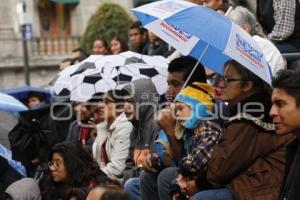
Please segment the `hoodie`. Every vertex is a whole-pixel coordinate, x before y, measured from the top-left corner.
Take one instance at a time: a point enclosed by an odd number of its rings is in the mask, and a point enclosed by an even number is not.
[[[154,114],[158,108],[159,95],[154,85],[150,79],[141,79],[134,81],[129,85],[125,86],[124,90],[128,92],[132,97],[134,101],[135,105],[135,109],[138,109],[137,114],[138,114],[137,119],[133,124],[134,127],[130,137],[131,147],[135,149],[141,149],[150,148],[152,145],[156,136],[160,129],[156,122],[154,120]]]
[[[15,182],[8,187],[5,192],[11,196],[13,200],[41,200],[40,190],[38,185],[33,178],[24,178],[20,180]]]

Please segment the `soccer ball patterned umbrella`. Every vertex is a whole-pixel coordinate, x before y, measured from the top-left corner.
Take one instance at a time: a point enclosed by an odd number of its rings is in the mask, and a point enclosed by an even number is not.
[[[148,56],[128,51],[117,55],[113,55],[99,56],[93,55],[80,63],[69,67],[62,71],[58,75],[51,83],[54,94],[60,96],[68,96],[71,101],[79,101],[86,102],[96,93],[100,92],[104,93],[112,89],[120,89],[134,80],[145,78],[150,78],[153,82],[159,94],[164,94],[167,89],[167,69],[169,61],[163,57],[159,56]]]

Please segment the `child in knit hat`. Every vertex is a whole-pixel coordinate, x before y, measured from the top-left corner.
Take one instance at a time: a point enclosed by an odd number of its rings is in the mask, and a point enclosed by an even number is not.
[[[179,169],[178,183],[181,188],[181,190],[185,195],[190,197],[201,188],[203,190],[207,186],[205,178],[206,169],[206,165],[212,154],[214,145],[216,144],[221,134],[221,130],[220,126],[211,120],[214,112],[215,100],[215,91],[213,87],[205,83],[195,82],[184,89],[175,97],[175,114],[177,122],[175,133],[176,138],[183,140],[185,156],[182,160]],[[189,184],[189,187],[187,187],[189,181],[195,184]]]

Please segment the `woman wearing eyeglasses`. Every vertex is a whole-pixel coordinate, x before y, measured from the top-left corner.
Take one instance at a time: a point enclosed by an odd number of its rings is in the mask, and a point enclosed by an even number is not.
[[[48,173],[46,173],[40,183],[40,187],[43,200],[63,199],[70,189],[75,188],[83,188],[90,189],[97,185],[101,183],[106,183],[107,181],[106,175],[100,170],[96,162],[94,162],[90,155],[84,150],[80,144],[71,142],[63,142],[65,143],[60,143],[54,146],[51,150],[48,157]]]
[[[264,82],[259,78],[236,61],[232,60],[226,62],[223,77],[216,81],[216,85],[221,91],[221,99],[229,104],[230,115],[225,126],[224,132],[220,139],[218,144],[214,147],[214,152],[208,163],[207,179],[216,189],[199,192],[192,198],[195,200],[219,199],[226,200],[271,200],[278,199],[284,173],[285,153],[286,150],[285,145],[293,139],[292,135],[282,136],[276,135],[272,120],[269,116],[269,112],[271,107],[271,99]]]
[[[120,90],[114,90],[106,93],[101,104],[98,106],[99,113],[105,121],[97,125],[97,136],[94,142],[93,147],[93,156],[99,165],[101,170],[107,175],[114,178],[120,178],[123,176],[123,172],[126,166],[126,160],[129,154],[130,140],[130,134],[132,130],[133,126],[128,120],[123,110],[123,98],[122,94]]]

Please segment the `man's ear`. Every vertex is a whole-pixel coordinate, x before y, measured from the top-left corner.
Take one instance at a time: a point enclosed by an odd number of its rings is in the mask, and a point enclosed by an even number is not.
[[[148,40],[148,32],[146,30],[143,34],[143,40],[146,41]]]

